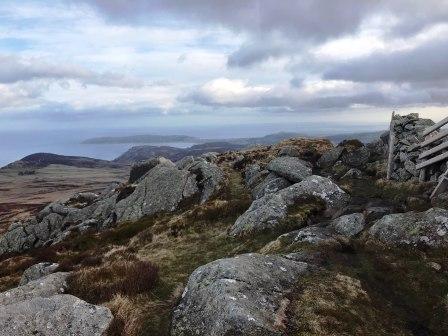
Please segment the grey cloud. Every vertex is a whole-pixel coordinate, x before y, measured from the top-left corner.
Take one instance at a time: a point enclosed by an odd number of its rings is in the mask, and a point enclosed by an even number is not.
[[[51,64],[38,59],[31,59],[27,60],[14,56],[4,55],[0,55],[0,83],[7,84],[15,83],[21,81],[27,81],[39,79],[55,79],[60,80],[71,79],[78,80],[84,84],[90,84],[102,86],[121,87],[129,87],[134,88],[143,86],[145,84],[141,80],[120,74],[110,72],[100,73],[92,71],[82,67],[71,65],[65,65]]]
[[[398,51],[390,53],[375,53],[363,58],[333,65],[326,70],[323,77],[327,79],[347,80],[359,82],[376,82],[381,81],[402,83],[407,82],[413,83],[417,82],[430,82],[448,80],[448,39],[444,38],[430,41],[412,50]]]

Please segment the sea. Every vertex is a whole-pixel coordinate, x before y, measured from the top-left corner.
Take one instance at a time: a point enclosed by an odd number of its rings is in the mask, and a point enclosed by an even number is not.
[[[110,136],[125,136],[145,134],[172,135],[187,135],[207,139],[222,139],[248,137],[257,137],[279,132],[295,132],[310,136],[336,134],[351,132],[372,131],[372,125],[346,128],[346,125],[334,125],[325,128],[322,124],[311,124],[307,123],[300,126],[279,124],[245,125],[199,126],[161,128],[96,129],[37,130],[0,130],[0,168],[33,153],[51,153],[64,155],[79,156],[108,160],[113,160],[133,146],[144,145],[140,143],[131,144],[82,144],[84,140],[95,137]],[[180,143],[152,143],[147,145],[162,146],[162,145],[182,148],[191,147],[195,143]],[[376,129],[383,129],[385,125],[377,125]]]

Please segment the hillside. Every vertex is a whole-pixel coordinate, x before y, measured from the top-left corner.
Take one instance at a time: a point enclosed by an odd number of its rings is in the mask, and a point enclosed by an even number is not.
[[[34,169],[43,168],[53,164],[56,165],[61,165],[77,167],[82,168],[118,168],[119,164],[104,160],[89,158],[86,157],[70,156],[61,155],[49,153],[36,153],[27,156],[4,167],[1,169],[15,169],[19,168],[28,169]]]
[[[387,144],[380,139],[366,145],[356,140],[345,141],[334,147],[328,140],[297,138],[271,145],[184,158],[176,162],[163,158],[152,159],[132,166],[129,180],[110,186],[98,195],[78,194],[67,200],[53,202],[33,217],[13,224],[0,239],[0,290],[0,304],[7,305],[11,328],[22,328],[23,324],[13,313],[37,299],[69,312],[70,322],[112,335],[169,335],[173,336],[264,335],[446,335],[448,331],[446,301],[448,282],[446,255],[448,248],[448,214],[446,197],[431,201],[428,197],[434,182],[420,183],[414,179],[401,182],[384,180],[384,160]],[[57,329],[62,323],[53,319],[50,308],[39,314]],[[64,301],[59,293],[61,289],[70,296]],[[81,311],[73,315],[74,301]],[[89,315],[84,308],[88,303],[92,304]]]

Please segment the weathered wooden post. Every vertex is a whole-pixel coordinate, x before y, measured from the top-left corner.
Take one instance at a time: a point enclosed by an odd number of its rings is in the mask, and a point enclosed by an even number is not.
[[[387,179],[390,181],[393,170],[394,147],[395,138],[394,127],[394,121],[395,111],[392,112],[392,113],[390,125],[389,140],[388,156],[387,167]]]

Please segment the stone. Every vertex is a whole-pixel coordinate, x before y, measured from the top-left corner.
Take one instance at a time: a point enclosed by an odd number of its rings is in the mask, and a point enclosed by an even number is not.
[[[55,295],[51,297],[38,297],[28,300],[4,306],[0,306],[0,335],[5,336],[21,335],[22,336],[42,335],[51,336],[69,335],[86,336],[102,336],[108,328],[112,321],[113,317],[109,309],[105,307],[91,305],[71,295]]]
[[[19,285],[24,285],[30,282],[41,278],[45,276],[55,272],[55,271],[59,266],[59,264],[55,263],[47,262],[43,262],[34,265],[25,270],[19,283]]]
[[[118,222],[131,221],[135,221],[143,217],[155,214],[163,211],[170,212],[175,211],[183,200],[190,198],[199,192],[196,182],[196,175],[184,170],[180,170],[174,165],[160,164],[150,170],[140,182],[133,193],[128,197],[118,202],[115,207]]]
[[[342,246],[340,241],[334,231],[328,228],[316,225],[313,225],[302,229],[293,231],[282,235],[278,237],[276,241],[268,244],[263,250],[267,252],[275,252],[276,246],[288,247],[289,248],[297,247],[304,244],[311,245],[332,247],[333,248],[338,248]]]
[[[161,158],[152,158],[148,160],[141,162],[133,164],[131,168],[129,180],[129,183],[135,183],[149,171],[161,163],[169,165],[172,162],[164,158],[160,157]]]
[[[368,232],[371,240],[377,241],[389,247],[395,247],[408,246],[428,248],[448,248],[448,210],[437,208],[432,208],[424,212],[411,212],[387,215],[376,221]]]
[[[362,172],[358,169],[356,168],[352,168],[340,178],[345,179],[358,179],[362,177]]]
[[[231,228],[230,233],[233,236],[242,236],[267,231],[273,231],[282,230],[284,223],[281,222],[288,217],[288,208],[293,205],[310,198],[320,198],[325,204],[328,212],[334,212],[346,205],[349,199],[348,195],[334,183],[330,179],[315,175],[313,175],[298,183],[272,194],[267,195],[254,201],[246,212],[239,217]]]
[[[57,272],[27,283],[18,287],[9,290],[5,292],[0,293],[0,306],[5,306],[28,300],[38,297],[50,297],[54,295],[66,293],[67,287],[67,279],[70,273],[66,272]]]
[[[300,157],[300,153],[298,149],[293,146],[285,146],[281,148],[278,154],[278,156],[283,156],[296,157]]]
[[[355,149],[348,150],[343,153],[341,157],[342,162],[346,165],[346,166],[351,167],[359,168],[365,166],[365,165],[369,160],[370,156],[370,152],[367,147],[363,146],[360,147]]]
[[[211,163],[213,163],[217,161],[219,153],[215,152],[209,152],[201,155],[200,157]]]
[[[278,256],[268,256],[257,254],[246,254],[232,258],[216,260],[195,270],[190,277],[179,304],[174,310],[171,331],[171,336],[188,336],[192,335],[203,336],[239,335],[252,336],[260,335],[269,336],[283,335],[285,330],[275,322],[282,318],[283,311],[280,307],[287,303],[287,296],[295,287],[302,277],[310,273],[311,269],[309,264],[292,260]]]
[[[279,177],[272,173],[266,177],[264,181],[256,186],[255,187],[252,192],[253,199],[257,199],[269,194],[271,194],[290,186],[291,184],[289,181],[282,177]]]
[[[410,160],[408,160],[404,162],[404,167],[408,173],[409,171],[409,173],[414,176],[418,176],[419,173],[418,172],[416,168],[416,164]]]
[[[365,209],[364,214],[365,218],[367,222],[372,222],[381,218],[385,215],[391,214],[393,212],[393,208],[392,207],[384,206],[370,206]]]
[[[193,156],[185,156],[180,160],[176,162],[175,163],[176,167],[181,170],[186,169],[188,170],[195,162],[195,160]]]
[[[310,164],[296,157],[283,156],[274,159],[267,165],[267,170],[287,179],[292,182],[299,182],[307,177],[312,175],[312,169],[310,166]]]
[[[361,232],[365,227],[366,223],[365,222],[364,215],[361,213],[355,213],[353,214],[345,215],[340,217],[333,220],[329,226],[332,229],[338,234],[343,236],[347,238],[351,238],[355,236]]]
[[[195,174],[198,182],[198,186],[201,192],[200,203],[202,204],[208,201],[219,189],[224,180],[224,174],[222,170],[216,165],[212,163],[200,161],[194,164],[189,170],[190,172]]]
[[[324,153],[320,158],[317,163],[317,165],[321,168],[327,168],[332,166],[338,161],[345,149],[345,148],[341,146],[337,146]]]

